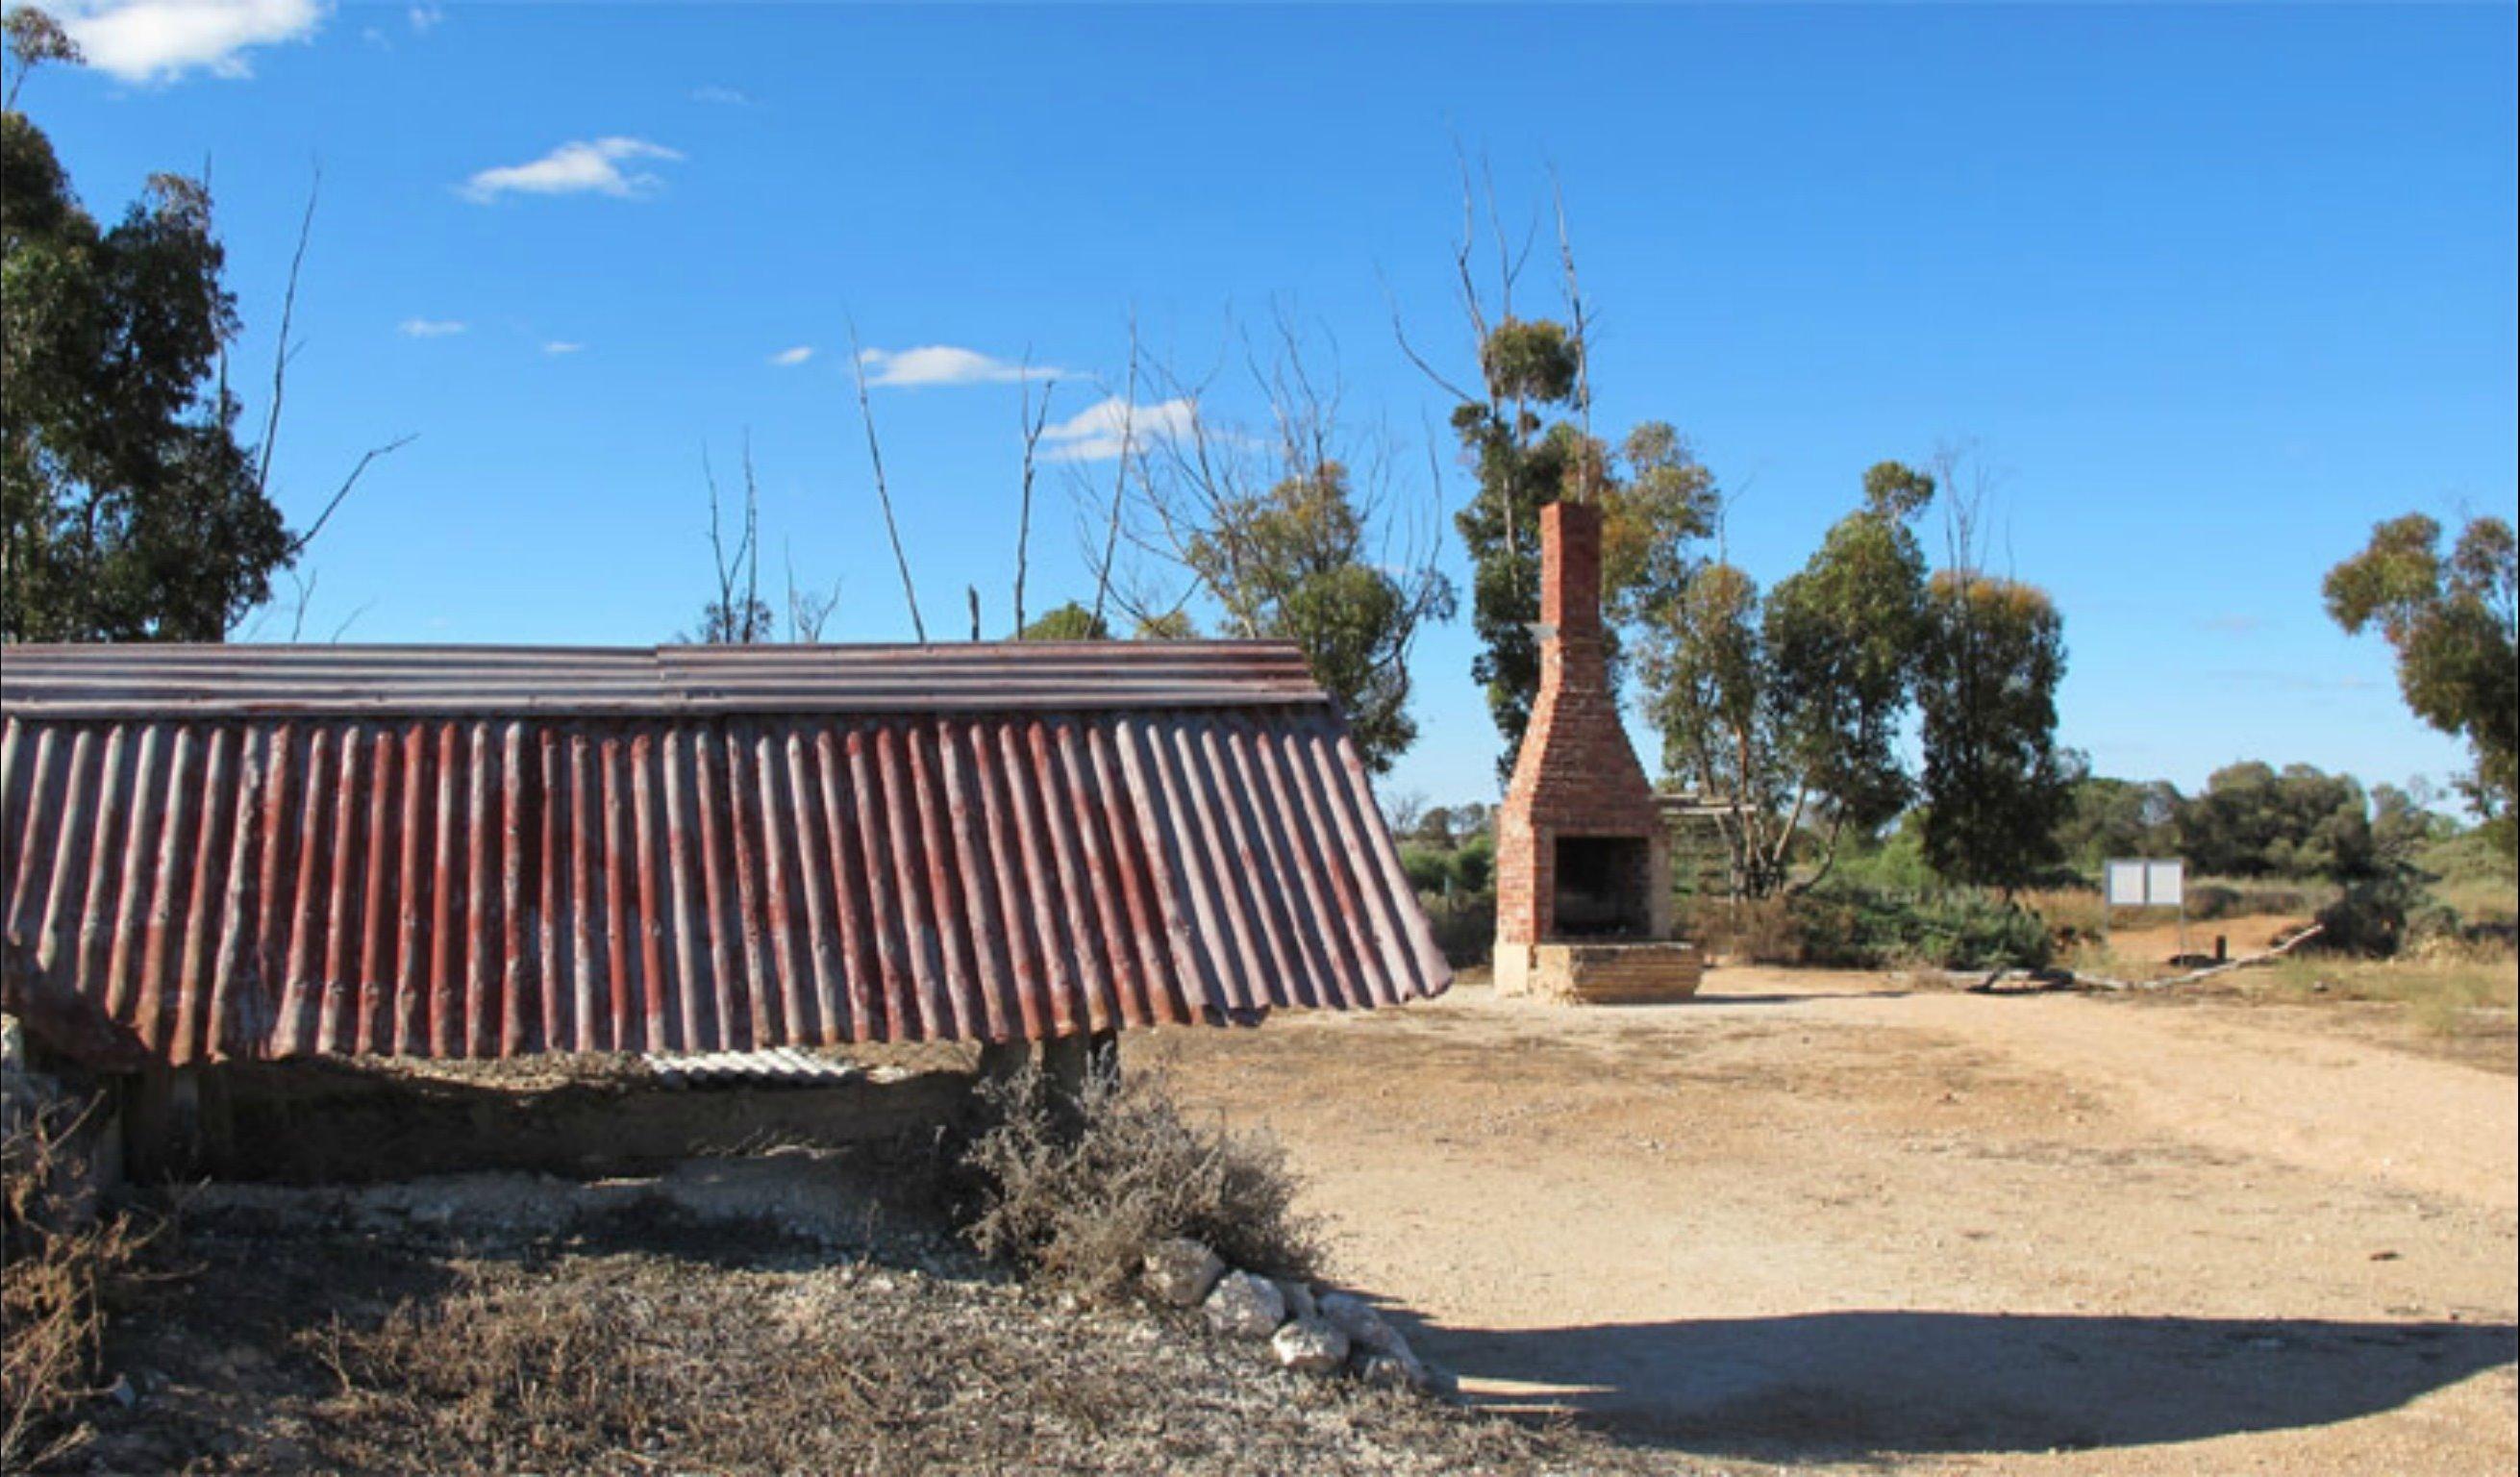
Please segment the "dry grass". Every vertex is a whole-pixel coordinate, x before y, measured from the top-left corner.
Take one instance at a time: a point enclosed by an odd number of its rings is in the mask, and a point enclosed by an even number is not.
[[[86,1204],[87,1166],[77,1161],[77,1122],[49,1121],[39,1113],[0,1144],[0,1470],[18,1471],[62,1458],[87,1442],[89,1430],[77,1417],[80,1405],[95,1393],[108,1310],[123,1286],[137,1276],[143,1252],[155,1234],[122,1216],[94,1217]]]
[[[846,1473],[1156,1471],[1201,1473],[1622,1472],[1646,1465],[1640,1455],[1594,1436],[1454,1410],[1418,1398],[1284,1374],[1253,1344],[1210,1338],[1192,1319],[1131,1307],[1067,1312],[1037,1293],[949,1261],[839,1261],[728,1228],[657,1241],[633,1227],[591,1239],[477,1247],[454,1238],[361,1235],[323,1212],[292,1219],[267,1207],[259,1218],[232,1224],[206,1208],[188,1216],[186,1251],[197,1272],[179,1291],[117,1320],[116,1359],[155,1371],[136,1410],[107,1409],[97,1446],[73,1459],[114,1471],[455,1473]]]
[[[1293,1207],[1299,1187],[1276,1142],[1260,1135],[1234,1135],[1218,1123],[1194,1121],[1176,1104],[1160,1072],[1138,1072],[1121,1081],[1091,1076],[1075,1108],[1063,1108],[1030,1072],[988,1092],[999,1120],[971,1143],[964,1162],[977,1179],[977,1203],[967,1233],[982,1254],[1014,1262],[1048,1285],[1095,1297],[1110,1296],[1133,1279],[1147,1247],[1169,1236],[1189,1236],[1206,1243],[1235,1267],[1282,1276],[1309,1276],[1319,1269],[1317,1229]]]
[[[1721,959],[1740,962],[1800,963],[1805,954],[1802,931],[1794,916],[1790,900],[1778,896],[1733,901],[1715,895],[1693,895],[1685,902],[1684,935]]]
[[[2052,933],[2070,947],[2078,941],[2098,939],[2106,930],[2109,915],[2097,890],[2085,888],[2025,889],[2017,898],[2021,905],[2039,915]]]
[[[2289,959],[2264,972],[2265,987],[2289,997],[2391,1003],[2405,1007],[2413,1022],[2435,1035],[2456,1034],[2474,1027],[2480,1015],[2501,1012],[2503,1027],[2520,997],[2520,965],[2508,950],[2467,950],[2438,945],[2412,955],[2383,962],[2318,957]]]

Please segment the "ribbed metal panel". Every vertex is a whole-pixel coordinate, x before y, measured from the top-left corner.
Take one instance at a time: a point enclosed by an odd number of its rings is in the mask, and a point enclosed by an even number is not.
[[[22,716],[91,717],[343,716],[548,714],[678,717],[690,715],[1076,710],[1322,702],[1298,649],[1285,644],[1230,642],[1122,643],[884,646],[669,647],[650,649],[454,648],[450,647],[20,646],[8,648],[0,684],[9,710]]]
[[[1278,1006],[1369,1007],[1440,992],[1449,980],[1340,721],[1327,702],[1082,711],[642,718],[473,715],[67,718],[29,700],[12,649],[0,746],[7,995],[39,1031],[99,1064],[344,1053],[487,1057],[546,1051],[712,1052],[864,1041],[1036,1039],[1125,1025],[1251,1019]]]

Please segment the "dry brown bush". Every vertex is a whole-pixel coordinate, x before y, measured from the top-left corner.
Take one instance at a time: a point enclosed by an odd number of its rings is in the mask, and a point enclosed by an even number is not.
[[[1712,954],[1733,962],[1799,964],[1806,962],[1803,934],[1789,900],[1778,896],[1735,901],[1713,895],[1695,895],[1687,900],[1683,932]]]
[[[1027,1072],[984,1091],[997,1121],[971,1143],[963,1162],[978,1179],[978,1204],[966,1232],[982,1254],[1012,1261],[1052,1286],[1095,1297],[1109,1296],[1130,1282],[1149,1245],[1166,1237],[1187,1236],[1204,1242],[1234,1267],[1285,1276],[1309,1276],[1321,1261],[1318,1228],[1293,1208],[1299,1186],[1279,1144],[1262,1135],[1235,1135],[1218,1122],[1193,1120],[1174,1101],[1161,1072],[1142,1072],[1123,1079],[1091,1074],[1072,1108],[1045,1090],[1037,1073]]]
[[[143,1251],[154,1234],[123,1216],[97,1217],[91,1212],[87,1166],[77,1161],[81,1114],[33,1114],[0,1144],[0,1470],[22,1471],[66,1455],[87,1441],[88,1429],[75,1418],[80,1403],[93,1395],[109,1304],[121,1285],[135,1276]]]

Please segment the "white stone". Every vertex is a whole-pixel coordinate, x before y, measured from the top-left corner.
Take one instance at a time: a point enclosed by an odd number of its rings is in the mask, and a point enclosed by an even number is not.
[[[1334,1372],[1345,1363],[1350,1347],[1349,1337],[1336,1327],[1318,1319],[1298,1319],[1278,1329],[1272,1339],[1272,1349],[1282,1366],[1300,1373],[1323,1375]]]
[[[1203,1309],[1208,1324],[1219,1333],[1255,1340],[1268,1338],[1286,1319],[1283,1297],[1271,1280],[1242,1271],[1222,1276],[1204,1302]]]
[[[1145,1255],[1141,1276],[1148,1291],[1159,1301],[1178,1307],[1193,1307],[1205,1299],[1225,1273],[1225,1264],[1213,1251],[1198,1241],[1187,1238],[1174,1238],[1156,1243]]]
[[[1319,1317],[1342,1331],[1359,1347],[1378,1353],[1412,1357],[1405,1339],[1369,1302],[1352,1294],[1334,1291],[1322,1294],[1318,1300]]]
[[[1410,1355],[1372,1352],[1360,1361],[1358,1372],[1364,1382],[1376,1387],[1411,1391],[1421,1394],[1443,1393],[1448,1383],[1421,1362]]]
[[[1301,1280],[1286,1278],[1272,1278],[1284,1301],[1288,1318],[1296,1320],[1315,1320],[1320,1317],[1313,1290]]]

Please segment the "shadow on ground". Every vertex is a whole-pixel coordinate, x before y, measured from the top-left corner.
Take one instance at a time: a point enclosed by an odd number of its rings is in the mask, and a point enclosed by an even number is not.
[[[1770,1318],[1500,1330],[1427,1328],[1424,1347],[1470,1381],[1503,1386],[1480,1392],[1481,1403],[1508,1409],[1560,1409],[1641,1442],[1713,1453],[1775,1456],[2038,1452],[2177,1443],[2241,1433],[2329,1424],[2381,1411],[2515,1360],[2520,1340],[2512,1324],[2044,1316],[1852,1311]]]

